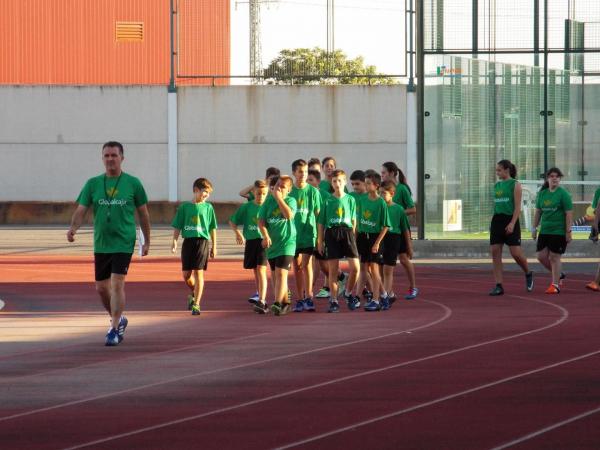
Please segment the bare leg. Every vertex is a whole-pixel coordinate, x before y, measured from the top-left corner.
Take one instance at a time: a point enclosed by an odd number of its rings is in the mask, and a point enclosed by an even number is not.
[[[373,290],[373,294],[375,300],[380,297],[383,291],[382,280],[381,280],[379,264],[373,263],[368,263],[368,269],[370,273]]]
[[[103,306],[108,313],[112,318],[111,311],[111,278],[99,281],[96,281],[96,290],[100,297],[102,302]]]
[[[255,272],[257,279],[257,285],[259,296],[259,300],[266,301],[267,287],[268,283],[267,276],[267,266],[256,266]]]
[[[492,257],[493,269],[493,273],[496,284],[502,284],[503,280],[503,267],[502,256],[503,244],[495,244],[490,246],[490,249]]]
[[[338,293],[338,272],[339,268],[338,266],[340,260],[334,259],[332,260],[327,260],[328,266],[328,276],[330,292],[330,296],[333,301],[337,301]]]
[[[110,305],[113,328],[117,328],[121,317],[125,307],[125,302],[126,298],[125,293],[125,275],[112,273],[110,281]]]
[[[360,271],[360,266],[358,258],[348,258],[349,276],[346,285],[346,290],[351,293],[356,284]]]
[[[304,297],[305,274],[303,268],[302,261],[304,254],[299,254],[298,256],[293,258],[293,266],[294,270],[296,291],[298,300],[302,300]]]
[[[288,270],[281,268],[276,268],[274,275],[275,280],[276,296],[275,300],[281,304],[288,303],[288,283],[287,285]]]
[[[548,257],[551,265],[552,279],[553,284],[559,284],[562,265],[561,260],[561,255],[550,251]]]
[[[383,265],[383,271],[384,275],[383,282],[384,289],[390,296],[393,291],[394,266]]]
[[[529,272],[528,263],[526,258],[522,250],[521,246],[509,246],[509,249],[512,256],[517,263],[521,268],[526,275]]]
[[[194,304],[199,307],[203,293],[204,285],[204,270],[194,270],[194,277],[196,281],[194,296]]]
[[[414,266],[412,262],[404,252],[400,256],[400,260],[401,264],[406,272],[409,283],[409,288],[416,288],[416,278],[415,273]]]
[[[552,272],[552,267],[549,258],[549,250],[546,248],[537,253],[537,258],[540,263],[549,271]]]

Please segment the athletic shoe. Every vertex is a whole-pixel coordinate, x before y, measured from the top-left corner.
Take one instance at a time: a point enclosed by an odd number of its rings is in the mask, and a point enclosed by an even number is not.
[[[390,309],[391,306],[388,297],[382,297],[381,296],[380,301],[381,310],[385,311]]]
[[[526,280],[526,288],[527,292],[532,292],[534,288],[534,278],[533,280],[534,275],[532,271],[528,271],[525,276]]]
[[[560,292],[560,287],[554,284],[551,284],[545,292],[547,294],[559,294]]]
[[[390,308],[393,304],[397,299],[394,293],[390,294],[392,295],[388,295],[388,300],[390,304]]]
[[[279,315],[283,315],[287,314],[290,310],[290,303],[283,303],[281,306]]]
[[[373,298],[373,293],[367,289],[365,288],[362,293],[364,299],[368,302],[372,300]]]
[[[347,295],[344,291],[340,291],[344,293],[342,295],[347,304],[351,302],[353,299],[352,293]]]
[[[360,298],[357,296],[350,296],[350,299],[347,300],[347,305],[348,307],[351,311],[355,310],[359,308],[361,304],[360,302]]]
[[[120,342],[118,332],[118,330],[114,328],[111,328],[107,334],[106,337],[105,345],[108,346],[117,346]]]
[[[489,292],[490,297],[491,296],[500,296],[504,294],[504,291],[502,286],[498,284]]]
[[[322,287],[316,295],[315,297],[318,298],[329,298],[330,293],[328,287]]]
[[[117,330],[118,330],[119,343],[123,341],[124,337],[125,330],[128,324],[128,320],[125,316],[121,316]]]
[[[282,306],[280,303],[276,302],[271,305],[271,311],[272,311],[274,315],[279,316],[281,312],[282,308]]]
[[[313,312],[316,311],[316,308],[312,298],[308,297],[304,299],[304,304],[303,306],[305,311]]]
[[[559,282],[559,286],[562,286],[563,284],[563,280],[567,279],[566,278],[566,274],[563,272],[560,273]]]
[[[344,292],[346,284],[349,278],[349,276],[347,273],[343,272],[341,272],[338,278],[338,292]]]
[[[585,285],[586,289],[588,289],[594,291],[600,291],[600,286],[595,282],[593,281]]]
[[[418,296],[419,290],[418,288],[410,288],[404,298],[407,300],[412,300],[416,298]]]
[[[374,311],[379,311],[381,308],[381,306],[378,301],[372,300],[371,299],[364,307],[365,311],[371,312]]]
[[[188,301],[188,310],[191,310],[194,303],[194,296],[190,294],[187,299]]]
[[[256,304],[260,300],[258,292],[257,291],[254,295],[248,298],[248,302],[251,304]]]
[[[334,301],[330,299],[329,304],[328,313],[338,313],[340,308],[339,305],[338,301]]]
[[[195,316],[201,314],[201,311],[199,306],[193,305],[191,314]]]
[[[266,302],[259,301],[254,305],[253,309],[256,313],[261,314],[267,314],[269,310],[268,306],[266,303]]]
[[[295,305],[293,309],[293,312],[300,312],[304,311],[304,300],[298,300]]]

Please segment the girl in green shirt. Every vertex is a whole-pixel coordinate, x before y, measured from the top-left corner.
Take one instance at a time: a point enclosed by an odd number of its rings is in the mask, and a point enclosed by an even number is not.
[[[573,207],[570,194],[563,188],[559,186],[563,174],[558,168],[554,167],[548,170],[545,177],[545,182],[536,199],[536,210],[533,224],[532,235],[533,239],[537,239],[537,256],[541,264],[552,273],[552,283],[546,291],[547,294],[558,294],[560,290],[560,284],[565,277],[561,270],[561,256],[566,250],[566,246],[572,239],[571,230],[573,214]],[[536,232],[541,219],[541,225],[539,237]]]
[[[396,185],[396,192],[393,199],[393,202],[402,206],[405,210],[406,215],[410,216],[416,214],[416,208],[413,200],[411,191],[404,174],[394,162],[389,161],[382,164],[381,177],[383,182],[388,181],[393,181]]]
[[[516,179],[517,171],[516,167],[510,160],[502,160],[497,163],[495,171],[499,181],[494,185],[494,213],[490,227],[490,249],[493,265],[493,272],[496,284],[488,295],[493,296],[504,295],[503,283],[503,274],[502,253],[504,244],[508,245],[511,255],[524,272],[526,280],[526,291],[531,292],[534,286],[533,273],[529,270],[527,260],[521,248],[521,233],[519,219],[521,211],[522,191],[522,186]]]

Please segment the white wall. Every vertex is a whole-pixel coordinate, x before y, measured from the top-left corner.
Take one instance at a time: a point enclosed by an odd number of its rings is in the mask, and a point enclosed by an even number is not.
[[[406,86],[331,86],[327,87],[277,86],[233,86],[229,87],[185,87],[178,90],[179,199],[190,198],[192,181],[199,176],[209,177],[215,186],[213,201],[236,201],[241,187],[264,175],[265,168],[273,164],[288,173],[291,160],[334,155],[345,170],[373,168],[379,170],[382,161],[393,160],[406,168]],[[0,86],[0,201],[69,201],[75,198],[86,179],[103,171],[100,148],[106,140],[120,140],[125,146],[125,170],[141,178],[152,201],[168,199],[167,160],[167,90],[163,87],[16,87]]]

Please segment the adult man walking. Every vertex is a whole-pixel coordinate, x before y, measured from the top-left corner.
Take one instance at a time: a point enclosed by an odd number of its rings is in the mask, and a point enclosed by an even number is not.
[[[92,207],[94,214],[94,254],[96,289],[104,306],[111,318],[111,326],[106,336],[106,346],[117,346],[122,340],[129,320],[123,315],[125,304],[125,281],[134,248],[136,237],[135,212],[137,210],[144,239],[142,255],[147,255],[150,243],[150,224],[145,191],[139,179],[122,171],[121,166],[124,159],[124,151],[121,142],[109,141],[102,146],[102,158],[105,168],[104,174],[91,178],[87,181],[77,199],[78,205],[72,217],[71,225],[67,233],[67,241],[73,242],[89,208]]]

